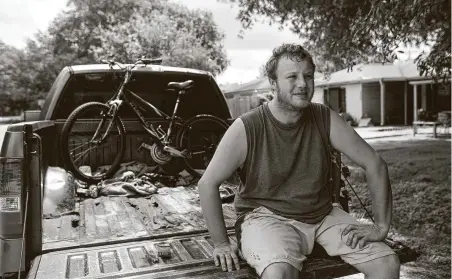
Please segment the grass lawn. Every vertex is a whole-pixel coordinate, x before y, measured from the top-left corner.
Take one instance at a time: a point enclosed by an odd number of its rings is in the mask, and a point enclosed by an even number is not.
[[[409,278],[451,278],[451,142],[440,140],[429,140],[406,141],[370,142],[371,146],[375,148],[388,164],[393,194],[393,227],[389,236],[418,251],[421,255],[417,261],[404,265],[404,269]],[[355,190],[367,208],[371,212],[371,200],[366,186],[365,171],[358,167],[347,158],[343,156],[343,162],[350,167],[351,175],[349,179],[350,183],[356,186]],[[364,212],[355,196],[346,183],[346,188],[349,192],[352,199],[351,211],[358,216],[364,216]]]

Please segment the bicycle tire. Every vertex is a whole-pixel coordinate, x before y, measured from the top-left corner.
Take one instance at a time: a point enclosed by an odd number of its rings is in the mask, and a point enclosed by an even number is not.
[[[195,126],[198,125],[205,130],[215,126],[218,138],[216,142],[211,144],[205,152],[205,153],[208,158],[209,162],[215,151],[218,144],[229,126],[224,120],[212,115],[203,114],[195,116],[186,121],[178,132],[176,140],[176,144],[179,149],[186,149],[190,154],[194,152],[193,147],[198,142],[200,142],[204,139],[197,134],[200,131],[195,131]],[[209,163],[205,161],[205,158],[199,159],[201,158],[190,157],[192,158],[184,158],[184,162],[186,169],[186,171],[196,178],[201,177],[203,173],[200,171],[205,169]]]
[[[72,159],[70,148],[70,133],[78,118],[82,117],[84,112],[89,112],[89,110],[96,110],[108,112],[109,107],[103,103],[95,102],[88,102],[76,108],[69,116],[64,124],[60,140],[61,151],[65,167],[74,174],[75,178],[76,178],[89,184],[94,184],[111,177],[119,168],[125,152],[125,129],[122,120],[118,117],[115,118],[114,122],[114,127],[116,127],[119,136],[118,138],[119,142],[117,146],[118,150],[114,157],[112,163],[106,172],[96,175],[88,175],[80,171]],[[94,127],[98,127],[97,123]],[[82,159],[83,161],[84,155]]]

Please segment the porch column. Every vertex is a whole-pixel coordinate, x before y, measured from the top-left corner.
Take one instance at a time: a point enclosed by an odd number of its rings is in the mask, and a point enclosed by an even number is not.
[[[385,125],[385,85],[383,81],[383,79],[381,79],[380,82],[380,104],[381,104],[380,108],[381,114],[380,112],[381,118],[380,123],[382,126]]]
[[[408,100],[407,96],[408,92],[408,82],[407,80],[404,84],[404,124],[407,125],[408,125],[408,113],[407,104]]]
[[[413,121],[417,121],[418,120],[417,107],[418,107],[417,100],[417,87],[418,87],[415,83],[413,86],[413,107],[414,105],[413,112]]]
[[[424,108],[422,109],[427,110],[427,97],[426,86],[427,85],[423,84],[419,86],[421,86],[421,108]]]

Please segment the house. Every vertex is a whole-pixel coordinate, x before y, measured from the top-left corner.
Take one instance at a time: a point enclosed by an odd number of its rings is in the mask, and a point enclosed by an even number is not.
[[[379,63],[363,64],[356,65],[350,69],[345,69],[332,73],[328,79],[318,72],[315,76],[315,90],[313,98],[313,102],[323,103],[338,112],[348,112],[357,122],[363,117],[369,117],[374,125],[410,125],[414,120],[418,120],[417,109],[423,109],[434,113],[451,110],[451,96],[450,83],[435,84],[433,80],[429,77],[420,76],[416,64],[412,62],[399,62],[386,64]],[[259,105],[261,100],[258,96],[272,91],[267,77],[261,77],[244,84],[231,86],[223,90],[233,116],[236,117]]]
[[[358,121],[363,117],[369,117],[374,124],[381,125],[410,125],[413,121],[418,119],[417,109],[422,108],[427,111],[438,112],[451,110],[450,80],[447,84],[435,84],[430,77],[419,76],[416,64],[412,62],[398,62],[400,63],[388,64],[376,63],[355,65],[352,69],[345,69],[332,73],[329,79],[316,79],[313,101],[326,104],[333,109],[339,112],[347,112]]]

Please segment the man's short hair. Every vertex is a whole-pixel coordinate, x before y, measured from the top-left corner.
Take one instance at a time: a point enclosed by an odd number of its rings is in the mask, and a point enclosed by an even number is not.
[[[296,59],[296,61],[307,60],[312,66],[315,72],[315,65],[312,57],[310,53],[304,49],[301,45],[295,44],[284,44],[280,46],[273,49],[272,55],[265,65],[265,75],[271,80],[275,81],[277,77],[276,76],[276,71],[279,59],[284,56],[292,59]]]

